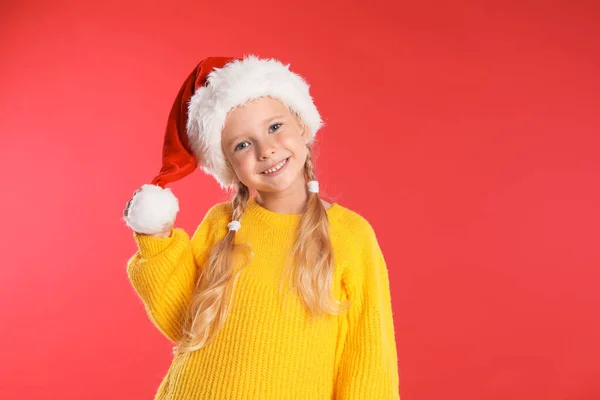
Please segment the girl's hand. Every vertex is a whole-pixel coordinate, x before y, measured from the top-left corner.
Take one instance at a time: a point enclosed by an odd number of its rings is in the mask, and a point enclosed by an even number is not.
[[[175,222],[176,215],[179,210],[177,198],[172,193],[169,189],[164,189],[155,185],[143,185],[140,189],[136,190],[123,211],[123,218],[127,225],[137,233],[143,235],[149,235],[155,237],[169,237]]]
[[[128,201],[124,210],[123,213],[124,218],[126,218],[128,216],[129,208],[133,199],[134,196],[142,189],[137,189],[134,193],[131,200]]]

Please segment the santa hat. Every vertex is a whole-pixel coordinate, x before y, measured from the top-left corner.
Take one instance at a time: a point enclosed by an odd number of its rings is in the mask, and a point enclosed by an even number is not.
[[[260,59],[252,54],[243,58],[219,57],[209,57],[200,62],[184,82],[176,98],[169,115],[163,147],[162,168],[151,184],[146,184],[134,195],[124,220],[135,232],[149,234],[160,232],[173,223],[179,210],[177,198],[165,186],[190,174],[199,166],[202,170],[216,179],[222,188],[232,188],[235,184],[235,175],[227,166],[221,146],[221,134],[228,111],[259,97],[269,96],[279,100],[299,116],[308,129],[310,144],[314,141],[317,132],[324,124],[309,92],[309,86],[301,76],[289,70],[289,66],[273,59]]]

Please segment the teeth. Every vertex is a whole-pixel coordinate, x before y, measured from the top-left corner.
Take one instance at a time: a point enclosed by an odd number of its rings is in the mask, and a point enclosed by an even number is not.
[[[274,172],[278,170],[286,163],[287,159],[286,159],[274,167],[270,169],[263,172],[264,173],[270,173]]]

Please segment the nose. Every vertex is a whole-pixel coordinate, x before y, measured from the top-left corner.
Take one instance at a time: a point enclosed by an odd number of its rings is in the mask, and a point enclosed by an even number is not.
[[[273,142],[274,141],[268,140],[263,140],[258,147],[259,157],[260,160],[264,160],[272,157],[275,152],[276,147]]]

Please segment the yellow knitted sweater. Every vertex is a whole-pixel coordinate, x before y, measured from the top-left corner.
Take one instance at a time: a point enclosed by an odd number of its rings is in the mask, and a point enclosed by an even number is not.
[[[372,227],[362,216],[336,203],[327,210],[335,263],[332,294],[339,300],[351,299],[352,304],[347,312],[312,320],[294,291],[283,299],[279,291],[279,280],[284,269],[284,258],[290,251],[301,215],[275,213],[261,206],[251,197],[235,238],[236,243],[248,243],[253,249],[252,262],[241,272],[237,281],[226,322],[214,341],[204,348],[188,354],[175,356],[156,393],[155,400],[331,400],[399,400],[399,381],[396,347],[387,267]],[[133,234],[139,249],[127,262],[127,272],[130,282],[143,303],[151,321],[174,344],[179,338],[182,319],[193,291],[198,270],[203,264],[212,245],[225,236],[231,216],[230,202],[224,202],[211,207],[191,238],[182,228],[173,228],[170,237],[164,238]]]

